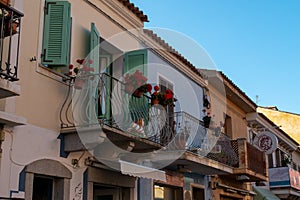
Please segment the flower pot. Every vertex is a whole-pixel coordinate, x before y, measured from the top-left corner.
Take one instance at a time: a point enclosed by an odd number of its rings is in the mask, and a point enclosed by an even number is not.
[[[143,96],[143,92],[137,89],[137,90],[134,91],[132,95],[135,97],[140,98]]]
[[[203,116],[203,120],[204,126],[205,128],[209,128],[210,127],[211,117],[207,116],[205,116],[204,118]]]
[[[84,80],[79,78],[77,78],[75,79],[74,88],[77,89],[82,89],[84,85]]]
[[[151,104],[154,105],[158,105],[159,104],[159,100],[157,99],[152,99]]]

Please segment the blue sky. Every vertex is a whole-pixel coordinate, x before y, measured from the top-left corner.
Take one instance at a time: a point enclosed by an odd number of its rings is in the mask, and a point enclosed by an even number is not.
[[[158,27],[171,29],[182,33],[196,40],[210,55],[216,64],[218,69],[221,70],[249,96],[252,100],[256,101],[256,95],[259,96],[258,104],[262,106],[277,106],[280,110],[297,113],[300,113],[300,31],[300,0],[294,0],[190,0],[182,1],[166,0],[130,0],[137,6],[148,15],[150,22],[145,23],[145,27]]]

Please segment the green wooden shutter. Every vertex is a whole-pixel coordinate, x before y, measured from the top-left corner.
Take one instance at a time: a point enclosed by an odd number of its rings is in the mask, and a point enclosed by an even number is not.
[[[71,4],[66,1],[60,1],[48,0],[45,2],[44,17],[44,30],[43,34],[42,57],[42,64],[48,66],[67,66],[69,62],[70,37],[71,25],[71,21],[70,12]]]
[[[95,75],[99,74],[100,62],[99,64],[100,58],[100,36],[99,32],[96,27],[94,23],[91,23],[90,42],[90,46],[89,59],[93,61],[92,62],[90,65],[90,67],[94,68],[94,73]],[[93,85],[95,84],[94,80],[98,80],[98,78],[95,79],[91,80],[89,91],[89,94],[91,99],[94,103],[93,106],[90,106],[89,113],[91,119],[93,120],[97,120],[99,116],[98,110],[99,102],[99,98],[98,100],[99,94],[97,85]],[[97,119],[94,118],[97,117]],[[95,115],[96,112],[96,117]],[[93,122],[94,123],[97,121]]]
[[[147,74],[147,68],[145,64],[149,63],[148,62],[147,51],[146,49],[144,50],[139,50],[128,52],[125,55],[125,69],[124,71],[125,73],[133,69],[135,69],[131,72],[133,73],[137,70],[140,70],[144,75],[145,77]]]
[[[90,56],[89,54],[90,59],[94,62],[89,66],[92,67],[94,68],[95,75],[99,73],[100,63],[100,36],[99,32],[96,27],[94,23],[91,23],[91,27],[90,42]]]
[[[142,71],[143,75],[147,77],[147,65],[146,65],[148,62],[147,49],[143,49],[145,50],[139,50],[128,52],[125,55],[125,66],[124,73],[128,73],[132,74],[133,73],[137,70]],[[142,98],[130,97],[129,100],[129,108],[131,113],[131,118],[134,122],[142,118],[144,120],[145,124],[146,125],[147,125],[149,120],[148,117],[149,107],[148,100],[147,98],[143,96]]]

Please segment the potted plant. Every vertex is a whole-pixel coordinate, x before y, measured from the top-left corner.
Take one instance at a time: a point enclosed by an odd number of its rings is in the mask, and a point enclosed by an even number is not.
[[[154,105],[160,104],[161,105],[165,107],[167,106],[171,106],[173,107],[176,105],[174,104],[177,100],[174,96],[174,94],[172,90],[168,89],[164,92],[159,91],[160,89],[158,85],[154,86],[154,91],[151,95],[151,104]]]
[[[69,73],[68,75],[74,79],[74,88],[77,89],[82,89],[87,79],[88,80],[93,80],[94,78],[94,68],[92,67],[87,67],[94,62],[92,60],[88,60],[88,61],[84,59],[77,59],[76,62],[80,65],[75,67],[73,66],[75,65],[71,64],[69,66]]]
[[[125,79],[125,92],[139,98],[143,96],[144,93],[151,92],[152,88],[151,84],[148,84],[146,83],[147,79],[143,74],[141,71],[137,70],[132,74],[126,74]]]
[[[202,118],[204,125],[205,128],[209,128],[211,120],[211,116],[205,115],[207,116],[205,116]]]

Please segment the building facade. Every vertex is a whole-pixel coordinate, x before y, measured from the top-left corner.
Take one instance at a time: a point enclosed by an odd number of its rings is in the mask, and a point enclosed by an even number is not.
[[[285,133],[288,138],[283,141],[293,141],[294,144],[292,148],[286,148],[292,146],[283,145],[280,141],[279,144],[280,144],[277,150],[268,156],[269,164],[269,172],[270,190],[275,194],[282,199],[300,199],[299,188],[300,179],[299,168],[299,141],[298,130],[299,116],[298,114],[285,112],[279,110],[275,107],[259,107],[258,112],[262,113],[270,119],[274,123],[273,126]],[[280,138],[280,136],[277,137]]]
[[[141,11],[127,0],[28,0],[16,1],[14,5],[7,5],[1,2],[2,15],[2,21],[11,25],[2,25],[1,44],[9,53],[2,56],[1,85],[1,139],[0,198],[39,199],[131,199],[200,199],[252,199],[255,194],[252,190],[250,182],[267,181],[266,160],[265,154],[249,143],[247,113],[256,112],[256,105],[235,85],[223,74],[219,72],[200,71],[152,31],[143,29],[144,22],[148,22],[148,17]],[[13,23],[18,23],[17,30],[13,29]]]

